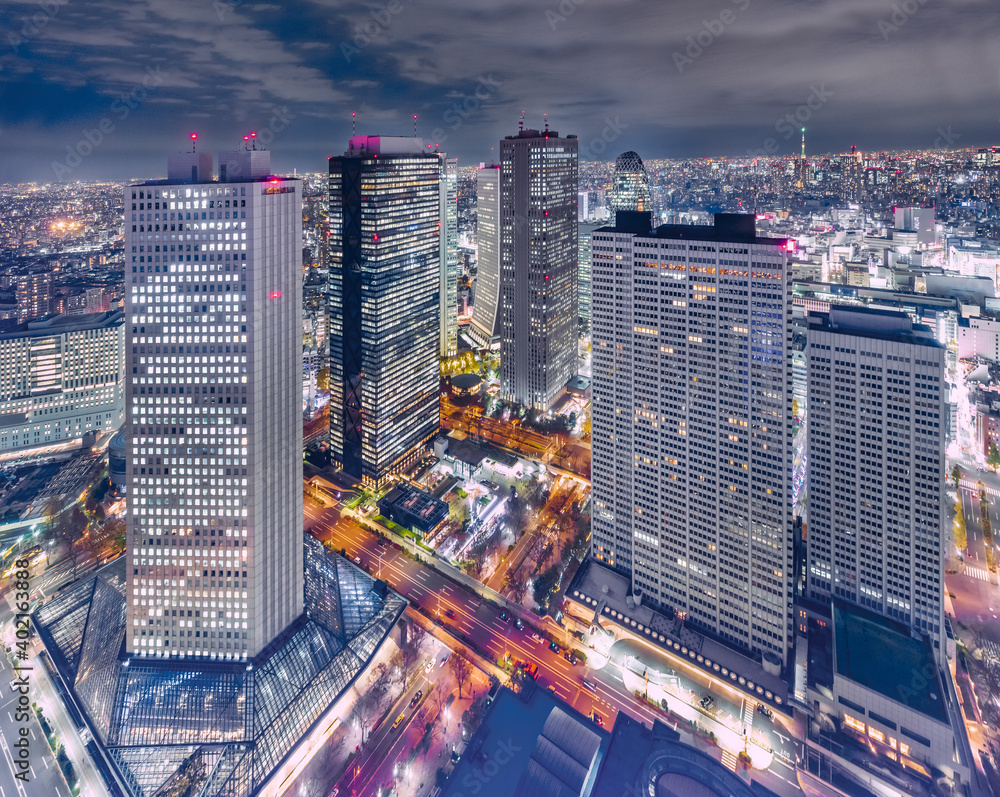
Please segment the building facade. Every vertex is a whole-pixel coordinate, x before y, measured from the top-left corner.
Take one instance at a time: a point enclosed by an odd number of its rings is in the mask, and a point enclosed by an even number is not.
[[[478,260],[475,293],[470,332],[480,345],[489,347],[499,334],[498,314],[500,290],[500,165],[493,164],[488,166],[482,165],[477,172],[477,236]]]
[[[581,223],[578,228],[578,311],[581,330],[589,330],[591,321],[591,310],[592,292],[591,285],[592,273],[591,237],[593,232],[606,225],[598,223]]]
[[[41,321],[28,322],[15,331],[0,335],[0,452],[33,448],[79,439],[89,433],[113,432],[124,422],[125,336],[124,315],[119,311],[92,315],[57,316]]]
[[[578,253],[577,210],[578,184],[578,143],[575,136],[560,137],[556,131],[524,130],[501,141],[500,200],[500,267],[499,320],[501,339],[501,398],[541,412],[548,411],[569,380],[576,374],[578,330],[577,263]]]
[[[442,156],[440,160],[441,169],[440,174],[441,183],[440,192],[440,289],[440,354],[442,358],[455,356],[457,351],[458,307],[458,241],[457,218],[457,159]]]
[[[945,552],[941,506],[946,428],[944,368],[946,349],[934,339],[931,331],[902,312],[833,306],[827,314],[809,314],[808,339],[808,595],[817,600],[843,599],[918,629],[932,640],[939,653],[943,626],[942,578]]]
[[[439,403],[441,156],[428,152],[422,138],[355,136],[345,155],[332,158],[330,164],[330,443],[332,459],[354,478],[377,485],[410,462],[439,428]]]
[[[211,180],[211,155],[171,156],[167,180],[125,188],[128,468],[128,622],[126,648],[132,655],[243,660],[256,656],[303,611],[301,360],[301,197],[299,180],[271,175],[268,151],[221,152],[219,182]]]
[[[619,156],[616,160],[612,181],[611,204],[611,224],[615,223],[615,214],[619,211],[652,211],[649,178],[640,156],[633,151],[628,151]]]
[[[52,285],[52,280],[50,272],[34,272],[15,277],[14,283],[17,308],[17,319],[19,323],[24,323],[30,320],[41,318],[51,313]]]
[[[792,636],[792,547],[789,498],[791,421],[790,286],[784,240],[756,237],[753,216],[716,215],[714,227],[667,225],[650,230],[650,213],[619,213],[617,226],[593,232],[592,240],[593,413],[592,417],[593,557],[631,576],[634,591],[655,604],[686,613],[687,620],[743,648],[785,660]]]

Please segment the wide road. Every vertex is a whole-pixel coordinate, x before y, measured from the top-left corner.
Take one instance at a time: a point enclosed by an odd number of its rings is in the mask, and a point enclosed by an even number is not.
[[[499,661],[505,654],[516,660],[538,664],[538,682],[586,716],[597,715],[609,730],[619,710],[649,725],[657,719],[677,727],[669,717],[638,698],[628,689],[616,667],[593,670],[582,664],[573,665],[564,659],[562,651],[553,652],[538,631],[527,623],[522,631],[502,619],[498,608],[469,593],[436,571],[415,562],[391,545],[380,547],[376,536],[361,528],[351,518],[341,517],[337,507],[322,509],[307,501],[306,526],[315,536],[339,550],[343,548],[350,559],[360,558],[363,566],[440,623],[494,661]],[[768,773],[755,772],[768,786],[782,794],[798,794],[793,769],[776,763]],[[593,690],[584,687],[585,678],[595,685]],[[677,667],[684,667],[684,661],[677,660]]]

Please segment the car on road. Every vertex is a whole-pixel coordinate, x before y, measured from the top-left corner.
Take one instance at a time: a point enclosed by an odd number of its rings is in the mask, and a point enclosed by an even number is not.
[[[438,667],[443,667],[446,663],[451,655],[450,651],[444,654],[441,658],[438,664]]]
[[[362,561],[360,557],[356,556],[353,560],[354,564],[360,567],[362,566]]]
[[[561,649],[558,644],[554,641],[552,641],[549,646],[549,649],[553,652],[557,654],[561,653]]]
[[[411,708],[415,706],[419,701],[423,695],[422,690],[418,690],[411,699],[410,704]]]
[[[502,622],[507,623],[511,623],[511,617],[510,613],[503,609],[500,614],[500,618]]]
[[[773,712],[766,706],[762,703],[758,703],[756,710],[770,720],[773,720]]]
[[[564,653],[564,659],[573,665],[576,665],[578,661],[577,657],[573,654],[568,651]]]
[[[584,679],[583,682],[583,687],[591,691],[596,692],[596,684],[590,680]]]
[[[445,616],[449,618],[450,619],[455,619],[456,615],[454,611],[454,610],[449,608],[445,612]]]
[[[592,721],[600,727],[604,725],[602,717],[594,710],[591,715]]]
[[[541,643],[543,640],[541,636],[536,632],[532,632],[530,636],[535,641]]]
[[[706,709],[711,708],[714,704],[714,699],[712,695],[707,694],[702,697],[700,704],[701,708]]]
[[[404,719],[405,715],[405,711],[398,716],[393,724],[392,729],[394,730],[398,728]]]
[[[515,618],[513,624],[516,629],[523,632],[525,626],[523,622],[520,618]]]

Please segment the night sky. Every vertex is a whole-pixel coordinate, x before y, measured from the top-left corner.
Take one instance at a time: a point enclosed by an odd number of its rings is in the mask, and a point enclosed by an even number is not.
[[[184,150],[189,131],[199,131],[201,148],[210,151],[233,147],[251,128],[270,141],[276,170],[318,171],[347,145],[354,110],[359,134],[411,135],[416,113],[419,133],[468,165],[489,159],[499,137],[515,132],[523,108],[528,126],[541,127],[546,112],[552,129],[580,136],[582,159],[606,160],[632,148],[645,158],[792,153],[799,148],[797,127],[806,124],[808,151],[965,147],[1000,143],[1000,7],[995,0],[405,0],[262,3],[245,0],[0,0],[0,182],[138,178],[164,174],[166,152]]]

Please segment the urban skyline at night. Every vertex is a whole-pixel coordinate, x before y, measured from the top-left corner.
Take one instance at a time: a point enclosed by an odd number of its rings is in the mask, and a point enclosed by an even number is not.
[[[370,0],[366,3],[252,0],[0,0],[0,659],[0,797],[755,797],[1000,797],[1000,227],[999,8],[993,0]]]

